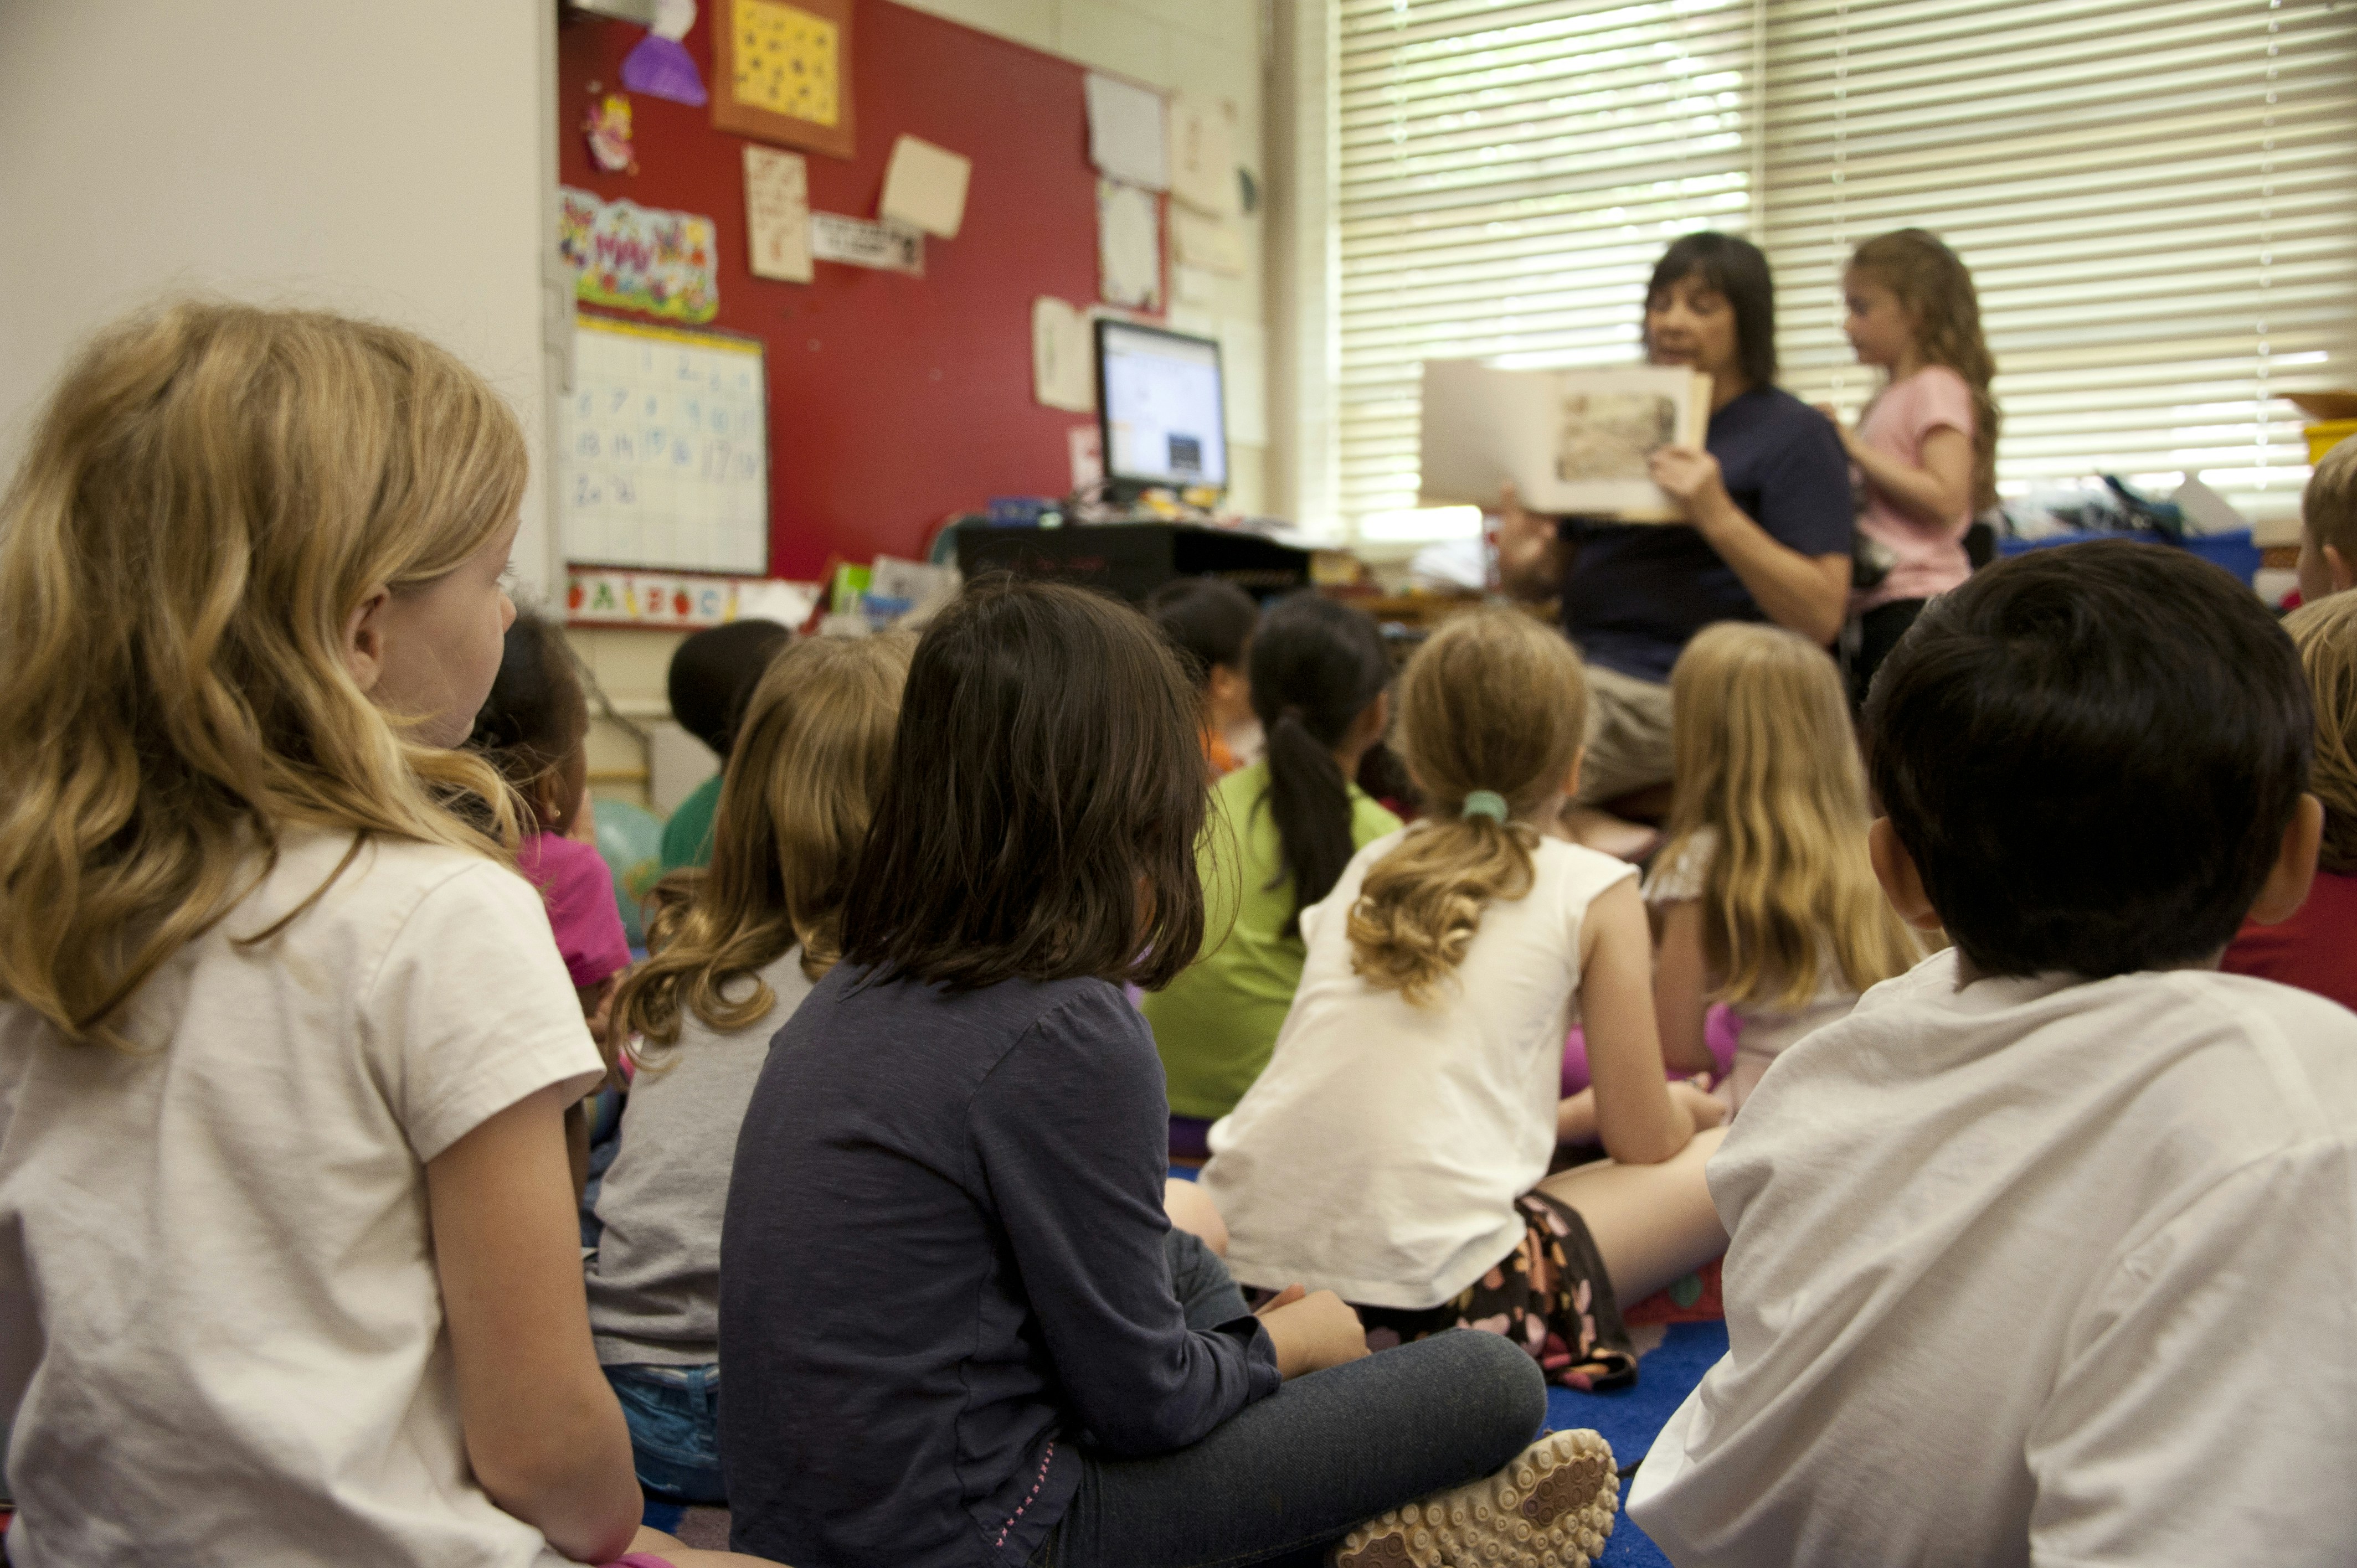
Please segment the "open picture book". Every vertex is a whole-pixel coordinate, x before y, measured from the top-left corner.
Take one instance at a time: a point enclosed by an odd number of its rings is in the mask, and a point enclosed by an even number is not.
[[[1524,506],[1535,511],[1637,522],[1682,522],[1681,509],[1649,478],[1649,456],[1662,446],[1702,446],[1710,409],[1711,378],[1686,367],[1645,365],[1550,370],[1501,370],[1469,360],[1435,360],[1423,363],[1420,492],[1426,503],[1494,506],[1504,484],[1513,484]]]

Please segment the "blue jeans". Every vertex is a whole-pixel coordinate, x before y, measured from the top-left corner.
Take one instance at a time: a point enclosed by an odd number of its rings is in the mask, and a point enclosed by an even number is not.
[[[1067,1511],[1031,1560],[1039,1568],[1218,1568],[1273,1561],[1311,1568],[1328,1547],[1359,1523],[1423,1495],[1480,1477],[1501,1467],[1535,1437],[1547,1412],[1544,1376],[1522,1348],[1496,1335],[1459,1330],[1436,1336],[1286,1382],[1277,1392],[1243,1409],[1188,1449],[1148,1458],[1112,1458],[1084,1449],[1081,1485]],[[1191,1326],[1203,1326],[1241,1315],[1244,1305],[1222,1263],[1192,1238],[1175,1232],[1169,1249],[1173,1283]]]
[[[721,1369],[716,1365],[680,1367],[630,1363],[602,1368],[621,1404],[630,1432],[636,1473],[643,1488],[690,1503],[722,1504],[726,1500],[717,1450],[717,1413]]]

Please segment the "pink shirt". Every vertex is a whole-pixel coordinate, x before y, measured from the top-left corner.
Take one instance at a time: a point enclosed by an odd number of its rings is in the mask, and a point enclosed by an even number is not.
[[[540,892],[561,955],[576,989],[591,989],[629,966],[632,958],[619,914],[611,873],[595,846],[541,832],[524,835],[517,852],[518,869]]]
[[[1969,506],[1950,521],[1931,524],[1902,510],[1878,488],[1867,484],[1866,503],[1857,520],[1857,531],[1889,548],[1897,560],[1882,582],[1852,596],[1853,615],[1889,602],[1928,598],[1961,585],[1971,573],[1963,541],[1973,517]],[[1858,439],[1915,468],[1922,467],[1923,443],[1932,432],[1943,427],[1957,430],[1970,441],[1975,425],[1971,391],[1964,377],[1946,366],[1932,365],[1887,387],[1869,406],[1857,427]]]

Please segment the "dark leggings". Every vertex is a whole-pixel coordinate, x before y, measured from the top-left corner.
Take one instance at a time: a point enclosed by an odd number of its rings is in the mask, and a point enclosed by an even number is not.
[[[1544,1379],[1528,1354],[1499,1336],[1460,1329],[1288,1381],[1276,1393],[1248,1406],[1189,1448],[1147,1459],[1112,1458],[1083,1450],[1083,1477],[1065,1515],[1032,1559],[1041,1568],[1225,1568],[1275,1560],[1307,1568],[1352,1527],[1402,1503],[1497,1471],[1536,1436],[1547,1411]],[[1193,1237],[1174,1231],[1169,1252],[1175,1288],[1192,1325],[1205,1327],[1243,1313],[1243,1301],[1221,1261]]]
[[[1915,621],[1928,601],[1921,598],[1886,603],[1864,613],[1859,618],[1859,635],[1856,650],[1846,663],[1853,712],[1862,711],[1874,673]]]

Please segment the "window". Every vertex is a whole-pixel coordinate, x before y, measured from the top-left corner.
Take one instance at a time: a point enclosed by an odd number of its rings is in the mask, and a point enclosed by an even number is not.
[[[1339,0],[1340,504],[1363,538],[1432,536],[1448,529],[1414,508],[1416,365],[1425,357],[1476,356],[1527,363],[1589,363],[1633,357],[1644,276],[1668,237],[1701,226],[1752,234],[1776,267],[1783,382],[1803,399],[1857,405],[1872,387],[1839,334],[1838,274],[1850,245],[1879,231],[1915,224],[1942,233],[1975,272],[2006,417],[1998,463],[2007,491],[2115,472],[2165,488],[2197,473],[2255,517],[2288,516],[2307,471],[2297,412],[2276,395],[2286,388],[2348,384],[2357,357],[2357,6],[2319,0],[1672,0],[1655,4],[1482,4],[1476,0]]]

